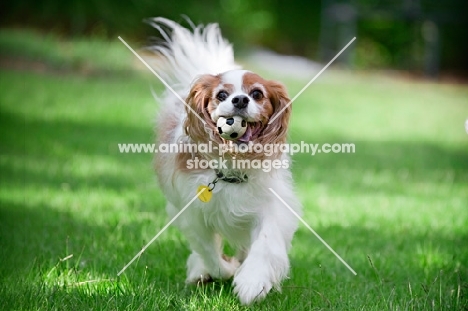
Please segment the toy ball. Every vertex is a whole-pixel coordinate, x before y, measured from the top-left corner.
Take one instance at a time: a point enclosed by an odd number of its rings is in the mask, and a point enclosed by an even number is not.
[[[217,121],[217,125],[218,131],[221,137],[228,140],[235,140],[241,137],[246,132],[247,128],[247,123],[244,119],[239,116],[235,116],[231,117],[220,117]]]

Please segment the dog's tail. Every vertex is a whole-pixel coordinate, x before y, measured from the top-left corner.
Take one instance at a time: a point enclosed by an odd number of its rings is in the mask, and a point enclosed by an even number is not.
[[[155,60],[150,61],[152,66],[164,77],[171,86],[179,90],[186,90],[197,77],[203,74],[218,74],[230,70],[237,69],[240,67],[235,64],[232,45],[222,37],[218,24],[209,24],[205,26],[201,25],[197,26],[191,24],[192,30],[183,27],[173,21],[159,17],[145,21],[158,30],[163,38],[163,41],[156,45],[148,48],[158,55]]]

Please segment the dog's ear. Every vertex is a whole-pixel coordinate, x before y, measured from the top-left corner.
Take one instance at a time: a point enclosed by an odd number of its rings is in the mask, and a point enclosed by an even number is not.
[[[268,123],[264,129],[262,134],[261,141],[262,144],[280,144],[286,142],[288,126],[291,113],[291,109],[290,100],[285,86],[278,82],[274,81],[267,81],[266,85],[267,95],[273,107],[273,113],[269,119]]]
[[[193,83],[186,101],[188,105],[186,107],[187,117],[184,123],[184,132],[195,142],[207,142],[210,138],[213,139],[213,135],[209,135],[209,131],[216,131],[216,128],[211,118],[208,108],[210,101],[213,100],[213,90],[220,82],[220,78],[221,77],[207,74],[201,76]]]

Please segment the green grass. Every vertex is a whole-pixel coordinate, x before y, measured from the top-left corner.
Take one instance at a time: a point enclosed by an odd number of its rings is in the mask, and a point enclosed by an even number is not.
[[[200,287],[185,286],[185,260],[189,253],[186,241],[176,229],[171,227],[119,278],[115,275],[167,222],[163,197],[156,184],[150,154],[119,154],[116,143],[127,142],[144,143],[153,141],[153,121],[157,108],[148,86],[160,84],[150,75],[102,68],[92,54],[80,52],[78,43],[45,40],[30,48],[31,33],[14,33],[15,44],[10,31],[3,30],[0,37],[3,47],[21,46],[23,58],[29,59],[30,49],[42,51],[36,58],[54,69],[55,47],[68,46],[73,56],[60,56],[59,66],[67,68],[64,72],[4,70],[0,73],[0,183],[0,304],[2,310],[166,310],[242,310],[229,283],[215,283]],[[349,155],[295,155],[293,169],[297,191],[304,205],[304,218],[359,274],[354,277],[303,225],[296,233],[291,254],[291,278],[284,282],[282,293],[273,292],[251,310],[467,310],[468,304],[468,138],[462,126],[468,115],[468,87],[411,81],[375,74],[349,73],[327,71],[295,102],[290,134],[292,142],[350,142],[356,144],[356,153]],[[73,60],[90,57],[97,70],[107,70],[105,75],[89,75],[74,72]],[[121,63],[131,64],[134,56],[121,44],[100,42],[98,46],[108,46],[112,55],[121,55]],[[296,93],[307,81],[286,81],[292,95]],[[82,41],[83,50],[90,51],[95,44]]]
[[[0,55],[7,56],[10,58],[27,60],[37,67],[38,63],[47,65],[48,68],[62,71],[67,70],[73,70],[77,72],[88,73],[92,73],[98,70],[102,73],[130,70],[134,59],[128,57],[128,49],[122,49],[122,43],[118,40],[110,42],[104,41],[98,38],[77,38],[73,39],[65,38],[61,38],[55,34],[28,30],[6,29],[0,29]]]

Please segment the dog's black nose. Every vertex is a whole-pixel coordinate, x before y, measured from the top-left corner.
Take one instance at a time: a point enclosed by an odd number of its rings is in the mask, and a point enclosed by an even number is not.
[[[232,100],[233,106],[239,109],[246,108],[249,102],[250,101],[248,97],[244,95],[237,95],[239,96],[235,96]]]

